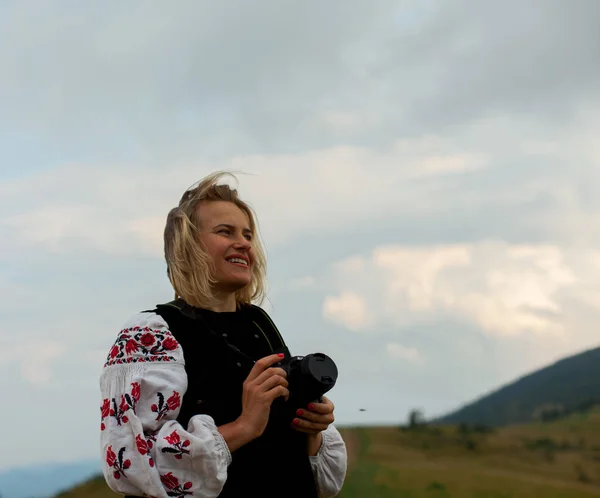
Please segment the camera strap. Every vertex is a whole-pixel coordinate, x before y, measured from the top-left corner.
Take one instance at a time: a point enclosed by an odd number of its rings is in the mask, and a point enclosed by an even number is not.
[[[222,342],[235,353],[253,364],[257,363],[254,359],[229,342],[227,339],[213,329],[208,322],[202,315],[200,311],[189,305],[181,298],[161,305],[175,308],[183,315],[192,320],[202,323],[203,329]],[[276,332],[282,345],[271,352],[274,354],[284,353],[286,361],[291,355],[281,336],[268,316],[259,307],[254,307],[262,312],[266,316]],[[254,323],[264,335],[264,332],[261,328],[255,321]],[[269,339],[265,337],[270,344]]]

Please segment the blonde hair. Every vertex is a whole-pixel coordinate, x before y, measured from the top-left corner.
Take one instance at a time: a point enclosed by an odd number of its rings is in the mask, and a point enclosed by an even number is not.
[[[178,205],[168,213],[164,234],[164,248],[168,276],[177,298],[181,297],[186,303],[195,307],[206,308],[216,304],[211,285],[215,284],[213,262],[199,238],[200,224],[198,213],[199,204],[203,201],[221,201],[232,202],[248,216],[250,227],[253,233],[252,246],[255,257],[252,279],[248,285],[236,292],[236,305],[256,303],[260,304],[264,299],[266,291],[266,256],[258,235],[258,228],[256,218],[252,208],[238,197],[237,190],[219,182],[226,175],[238,180],[233,174],[224,172],[215,172],[193,185],[185,191]]]

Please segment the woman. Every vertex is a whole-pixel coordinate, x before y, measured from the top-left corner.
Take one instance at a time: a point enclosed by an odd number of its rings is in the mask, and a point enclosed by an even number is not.
[[[184,193],[178,207],[169,212],[164,234],[167,271],[177,299],[133,316],[120,332],[109,353],[100,380],[102,399],[101,446],[105,478],[111,490],[129,496],[225,498],[247,496],[300,497],[332,497],[339,493],[346,474],[346,447],[334,425],[334,404],[325,396],[302,408],[290,419],[282,409],[290,395],[285,371],[276,364],[289,355],[283,339],[266,312],[252,302],[261,302],[264,296],[266,260],[256,233],[257,227],[252,210],[227,184],[218,184],[223,174],[215,173]]]

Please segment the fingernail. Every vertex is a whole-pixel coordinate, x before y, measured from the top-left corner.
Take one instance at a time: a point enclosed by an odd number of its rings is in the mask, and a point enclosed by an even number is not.
[[[302,409],[298,409],[296,413],[297,413],[298,416],[302,416],[304,412],[303,411]]]
[[[285,355],[283,353],[279,353],[278,356],[278,357],[283,358]]]
[[[294,419],[292,423],[295,425],[298,425],[300,421],[298,419]]]
[[[310,409],[311,410],[315,408],[315,405],[311,403],[308,405],[309,410]]]

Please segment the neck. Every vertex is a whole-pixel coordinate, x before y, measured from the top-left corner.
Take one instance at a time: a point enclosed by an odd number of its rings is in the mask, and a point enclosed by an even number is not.
[[[208,309],[212,311],[219,312],[232,312],[236,311],[237,305],[235,295],[235,293],[217,293],[215,295],[216,303]]]

